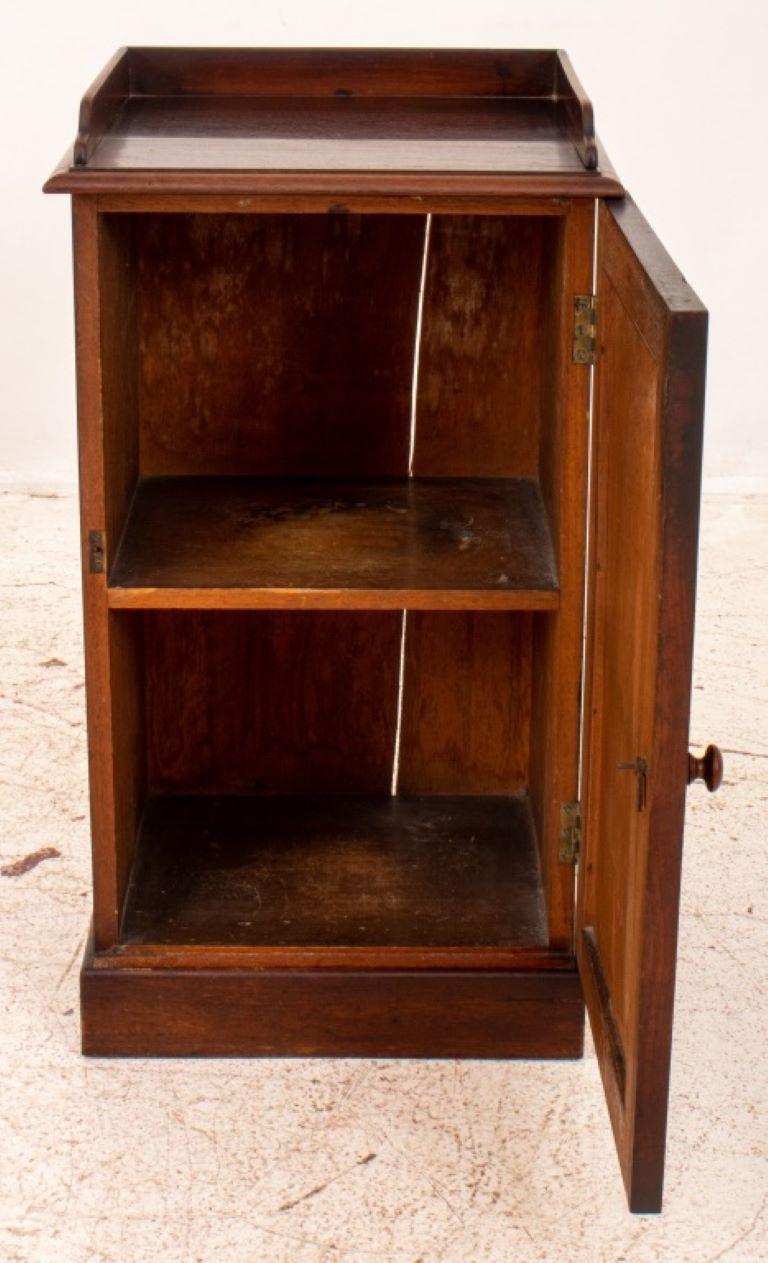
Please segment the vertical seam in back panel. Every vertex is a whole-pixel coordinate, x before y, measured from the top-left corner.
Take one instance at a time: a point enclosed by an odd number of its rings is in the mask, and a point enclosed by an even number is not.
[[[417,307],[413,359],[408,464],[408,477],[412,479],[415,448],[419,371],[422,330],[422,322],[431,233],[432,215],[428,213],[425,219],[424,238],[419,289],[417,300]],[[404,683],[407,611],[403,610],[402,614],[397,709],[391,785],[391,795],[395,796],[398,791]]]

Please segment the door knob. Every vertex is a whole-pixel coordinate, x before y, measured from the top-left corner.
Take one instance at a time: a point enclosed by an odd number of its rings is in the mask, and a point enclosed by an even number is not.
[[[688,785],[698,780],[703,780],[709,792],[714,792],[721,786],[723,775],[723,758],[720,750],[715,744],[709,744],[702,758],[689,752],[688,759]]]

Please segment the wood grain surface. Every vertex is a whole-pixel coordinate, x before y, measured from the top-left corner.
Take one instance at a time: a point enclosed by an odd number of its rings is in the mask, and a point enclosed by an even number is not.
[[[144,621],[148,779],[151,792],[306,794],[389,793],[396,728],[401,617],[395,613],[237,613],[184,611],[121,615]]]
[[[83,1052],[100,1056],[366,1056],[370,1057],[571,1058],[582,1056],[584,1007],[576,971],[518,972],[514,971],[366,970],[351,971],[253,970],[93,969],[88,955],[81,977]]]
[[[632,1210],[649,1212],[661,1209],[687,762],[707,320],[706,312],[631,201],[621,208],[600,207],[598,252],[601,335],[595,412],[586,726],[584,854],[580,875],[576,947],[620,1161]]]
[[[548,278],[554,262],[559,219],[479,216],[433,216],[429,238],[416,403],[416,431],[413,461],[413,473],[435,476],[534,476],[538,473],[540,433],[545,424],[543,391],[556,354],[546,314],[551,288]]]
[[[545,946],[546,920],[529,809],[525,797],[355,798],[326,794],[321,797],[168,797],[151,799],[142,821],[136,862],[121,928],[121,943],[382,947]]]
[[[144,474],[395,475],[408,472],[412,366],[424,232],[424,217],[337,215],[270,216],[148,215],[136,219],[137,281],[139,314],[141,463]]]
[[[528,787],[530,774],[532,634],[533,618],[526,614],[409,612],[406,624],[398,791],[407,794],[508,794]]]
[[[554,179],[558,191],[620,191],[609,168],[602,177],[592,107],[566,55],[555,50],[239,49],[129,48],[118,51],[82,99],[75,149],[45,186],[48,191],[96,188],[120,188],[120,177],[189,190],[190,174],[213,191],[233,176],[319,175],[390,176],[444,174],[450,182],[463,173],[495,175],[523,184],[537,178]]]
[[[557,605],[557,580],[552,546],[540,493],[534,480],[466,479],[354,479],[156,478],[140,482],[120,550],[110,573],[110,602],[115,606],[179,606],[217,603],[220,589],[231,591],[230,603],[310,606],[336,593],[351,607],[406,608],[411,595],[429,606],[434,600],[461,608],[493,602],[511,609]]]

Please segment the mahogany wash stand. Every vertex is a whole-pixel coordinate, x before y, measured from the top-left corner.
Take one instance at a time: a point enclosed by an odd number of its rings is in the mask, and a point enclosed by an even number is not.
[[[128,48],[117,53],[82,101],[78,139],[45,188],[73,195],[84,603],[94,871],[94,931],[82,972],[83,1051],[99,1055],[324,1055],[571,1058],[581,1056],[586,1002],[631,1209],[661,1208],[685,789],[698,776],[716,789],[723,766],[714,746],[699,760],[687,754],[707,314],[623,189],[594,135],[592,109],[565,55],[554,51],[368,51]]]

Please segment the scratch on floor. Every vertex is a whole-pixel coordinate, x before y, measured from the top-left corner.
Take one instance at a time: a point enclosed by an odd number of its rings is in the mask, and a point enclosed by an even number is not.
[[[767,752],[725,747],[721,747],[721,752],[727,754],[734,754],[740,756],[754,758],[768,759],[768,754]]]
[[[45,860],[60,857],[61,853],[57,848],[50,846],[42,848],[0,868],[0,875],[7,877],[15,877],[22,876],[36,867]]]
[[[56,995],[60,991],[64,983],[71,972],[75,964],[79,959],[84,946],[84,939],[82,936],[78,941],[76,946],[56,986]]]
[[[768,1195],[766,1195],[761,1202],[747,1228],[708,1260],[707,1263],[715,1263],[726,1256],[732,1250],[745,1241],[755,1230],[760,1219],[768,1204]]]
[[[285,1203],[278,1208],[280,1212],[289,1210],[320,1193],[355,1169],[368,1164],[377,1157],[377,1153],[370,1153],[328,1179],[324,1182],[297,1198]]]
[[[50,707],[40,706],[24,700],[20,698],[10,697],[4,694],[0,694],[0,701],[6,701],[15,706],[39,713],[71,728],[78,729],[83,727],[83,720],[70,720],[63,716],[51,711]],[[45,725],[47,728],[51,725]]]

